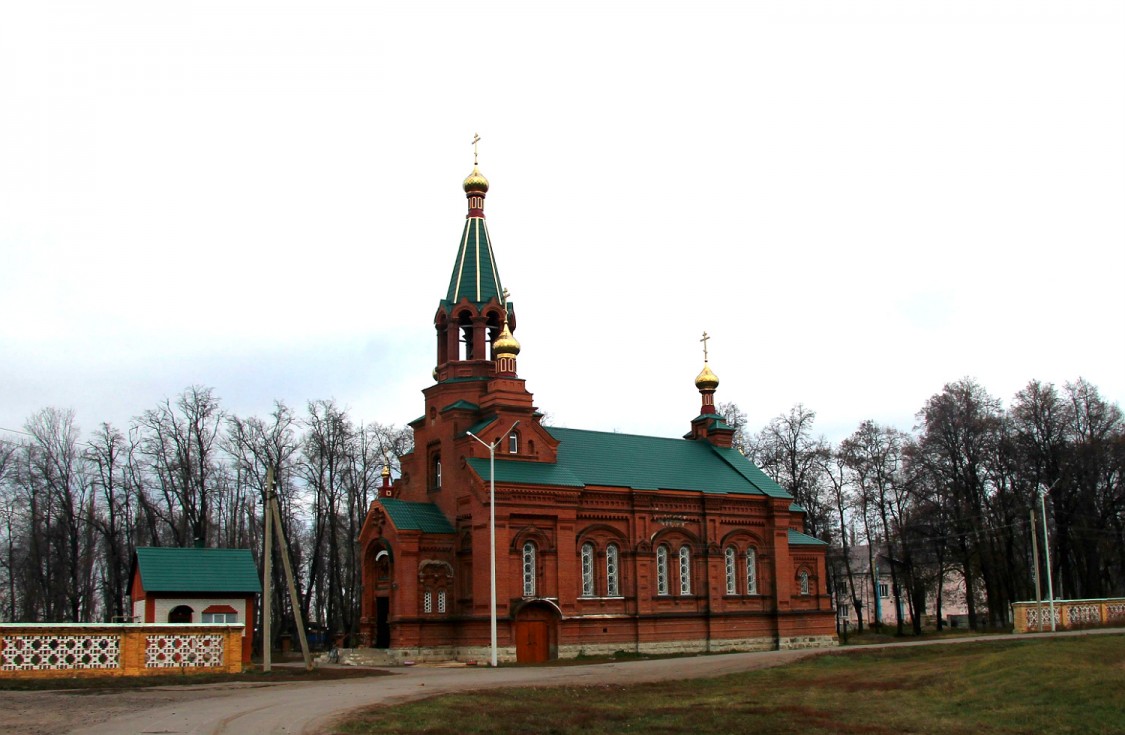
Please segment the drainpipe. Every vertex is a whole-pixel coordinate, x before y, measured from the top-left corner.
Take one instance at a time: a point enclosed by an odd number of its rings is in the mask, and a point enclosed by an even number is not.
[[[874,568],[874,582],[873,595],[875,608],[874,615],[874,624],[881,627],[881,593],[879,579],[879,569],[876,561]]]

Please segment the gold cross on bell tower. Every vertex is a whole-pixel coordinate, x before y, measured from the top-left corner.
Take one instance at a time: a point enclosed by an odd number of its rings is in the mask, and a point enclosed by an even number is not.
[[[708,360],[708,351],[707,342],[710,338],[710,337],[705,330],[700,341],[703,345],[704,356],[705,364]]]
[[[481,139],[478,133],[474,133],[474,137],[472,142],[474,147],[474,166],[478,166],[478,144]]]

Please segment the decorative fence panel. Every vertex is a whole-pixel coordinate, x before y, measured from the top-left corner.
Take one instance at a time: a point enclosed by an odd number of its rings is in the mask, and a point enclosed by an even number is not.
[[[215,634],[185,634],[178,635],[163,634],[146,636],[145,663],[146,668],[177,668],[188,666],[207,668],[221,668],[223,664],[223,636]]]
[[[120,637],[115,635],[76,635],[31,634],[4,636],[0,656],[0,671],[44,671],[102,669],[114,669],[120,667]]]
[[[1055,628],[1059,630],[1101,626],[1106,625],[1125,625],[1125,598],[1095,600],[1054,600],[1054,616]],[[1048,600],[1041,603],[1031,602],[1017,602],[1012,605],[1014,626],[1014,632],[1019,633],[1046,631],[1051,630],[1051,605]]]
[[[0,624],[0,677],[131,676],[167,673],[240,672],[242,664],[242,625],[177,624]]]

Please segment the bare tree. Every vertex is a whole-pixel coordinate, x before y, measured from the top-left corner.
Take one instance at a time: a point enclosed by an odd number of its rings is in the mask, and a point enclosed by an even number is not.
[[[956,548],[964,576],[970,625],[977,626],[975,585],[978,578],[983,581],[991,621],[1002,625],[1008,615],[991,545],[992,537],[987,526],[987,501],[990,491],[990,464],[996,456],[1001,435],[1002,415],[1000,402],[991,396],[975,381],[966,378],[946,385],[942,392],[931,397],[918,415],[922,429],[917,457],[943,488],[956,539]]]
[[[127,599],[129,592],[129,567],[134,548],[135,506],[130,489],[130,474],[127,460],[128,448],[123,435],[108,423],[103,423],[88,446],[86,455],[93,468],[93,481],[95,490],[100,496],[100,509],[91,517],[101,540],[102,604],[106,615],[112,620],[126,619]]]
[[[762,430],[747,440],[747,454],[764,472],[790,492],[798,503],[806,512],[806,530],[814,536],[825,537],[829,526],[829,504],[825,501],[824,484],[821,474],[824,455],[831,450],[824,438],[812,436],[816,413],[802,404],[795,404],[788,413],[774,418]]]
[[[94,508],[92,487],[78,444],[79,430],[75,424],[73,411],[47,408],[34,415],[24,426],[32,438],[25,482],[32,509],[32,531],[35,535],[35,553],[33,562],[40,585],[42,607],[39,612],[45,620],[83,622],[91,620],[96,608],[92,574],[96,559],[91,518]]]
[[[731,402],[720,402],[717,408],[718,412],[723,418],[725,423],[734,430],[732,437],[732,447],[745,455],[748,451],[748,444],[746,434],[747,416],[739,407],[737,403]]]
[[[140,452],[145,460],[146,490],[158,499],[151,504],[165,524],[175,546],[205,545],[209,543],[211,515],[215,499],[217,444],[224,415],[212,388],[193,386],[186,389],[173,401],[166,399],[156,408],[146,411],[136,420],[142,434]]]
[[[904,553],[900,532],[907,499],[902,467],[905,436],[897,429],[881,426],[870,420],[861,423],[860,427],[847,439],[841,443],[840,452],[845,464],[853,473],[863,506],[868,511],[863,514],[869,537],[869,547],[872,551],[872,572],[874,576],[874,550],[881,546],[886,550],[890,568],[897,634],[902,635],[904,622],[899,576]],[[871,582],[877,588],[878,580],[875,576]]]

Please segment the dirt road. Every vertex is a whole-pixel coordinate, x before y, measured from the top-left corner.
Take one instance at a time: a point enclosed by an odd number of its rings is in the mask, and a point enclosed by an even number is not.
[[[395,669],[392,676],[310,683],[176,687],[99,694],[58,692],[0,692],[0,733],[19,733],[27,735],[56,735],[69,732],[85,735],[116,735],[169,733],[261,735],[280,733],[319,734],[328,722],[349,710],[381,703],[393,703],[449,692],[516,686],[623,684],[690,678],[702,678],[782,665],[829,651],[857,651],[870,646],[853,648],[731,654],[583,666],[528,668],[441,668],[419,667]],[[1001,636],[930,640],[886,645],[928,645],[966,642],[1028,640],[1032,637]],[[1123,629],[1056,634],[1060,635],[1125,634]]]

